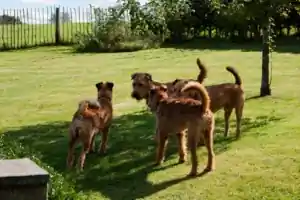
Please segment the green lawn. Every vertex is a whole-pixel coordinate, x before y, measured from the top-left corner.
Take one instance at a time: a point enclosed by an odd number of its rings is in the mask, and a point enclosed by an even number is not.
[[[0,53],[0,86],[1,90],[0,101],[1,110],[0,131],[5,134],[3,138],[4,142],[15,141],[33,152],[30,156],[37,156],[43,164],[53,167],[55,171],[64,176],[64,183],[68,183],[85,197],[92,199],[130,200],[135,199],[204,199],[211,200],[222,199],[226,200],[241,199],[296,199],[300,199],[300,169],[299,165],[300,155],[300,119],[299,115],[300,95],[298,86],[300,83],[299,54],[288,52],[289,47],[282,47],[281,53],[273,53],[273,76],[272,85],[273,97],[247,100],[245,107],[242,128],[242,138],[238,141],[223,138],[223,111],[217,113],[215,146],[216,158],[216,171],[205,176],[187,180],[183,179],[190,170],[190,163],[177,165],[176,140],[171,137],[165,164],[161,167],[153,168],[155,145],[153,138],[155,121],[153,115],[146,111],[144,102],[137,102],[130,98],[131,85],[130,74],[139,71],[150,72],[157,81],[168,81],[177,78],[196,78],[198,71],[195,61],[198,56],[207,64],[209,71],[205,84],[221,83],[225,81],[234,81],[232,75],[225,71],[225,66],[231,65],[237,68],[244,82],[245,93],[248,98],[259,94],[261,66],[261,53],[257,51],[242,51],[232,45],[230,50],[219,44],[217,49],[169,48],[141,51],[133,53],[103,54],[71,54],[68,48],[40,48],[31,50]],[[108,153],[107,157],[87,156],[85,172],[79,174],[65,171],[65,161],[67,150],[67,127],[80,99],[96,96],[96,90],[94,84],[99,81],[111,81],[115,82],[114,99],[115,119],[110,133]],[[204,168],[206,160],[206,150],[199,148],[200,166]],[[231,138],[234,134],[235,116],[232,114],[231,127]]]
[[[0,49],[5,45],[6,48],[21,48],[31,46],[51,44],[55,43],[55,24],[21,24],[17,25],[0,25]],[[60,34],[62,42],[66,43],[70,43],[73,41],[75,33],[90,33],[92,29],[92,23],[65,23],[60,25]]]

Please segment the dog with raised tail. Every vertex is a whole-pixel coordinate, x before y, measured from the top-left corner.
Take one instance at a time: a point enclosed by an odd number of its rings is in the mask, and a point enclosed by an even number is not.
[[[164,155],[168,139],[168,136],[176,131],[187,128],[187,136],[188,142],[187,142],[191,155],[192,167],[189,176],[196,176],[198,172],[198,160],[196,150],[200,138],[202,138],[205,144],[208,154],[207,167],[206,165],[205,172],[212,171],[215,167],[215,156],[213,148],[214,116],[210,109],[210,99],[204,86],[195,81],[191,81],[183,87],[181,91],[184,94],[194,90],[198,91],[201,97],[201,101],[186,97],[174,98],[168,97],[167,88],[163,86],[152,88],[149,93],[147,103],[152,112],[155,112],[156,116],[156,134],[158,138],[158,142],[156,158],[156,165],[160,165],[164,159]],[[186,160],[186,148],[185,135],[181,135],[179,146],[179,162]]]
[[[233,110],[235,110],[236,118],[236,138],[239,138],[241,134],[241,120],[242,120],[245,97],[241,78],[235,68],[231,67],[227,67],[225,69],[233,75],[235,79],[235,83],[225,83],[206,86],[205,87],[208,92],[209,96],[211,100],[210,108],[213,113],[215,113],[220,110],[224,108],[224,115],[225,123],[224,136],[227,137],[229,130],[229,122],[230,116]],[[201,100],[198,92],[191,92],[184,95],[181,93],[181,89],[190,82],[188,80],[177,79],[173,82],[174,96],[181,96],[190,97],[194,99]],[[206,68],[202,65],[202,66],[198,68],[204,72],[201,74],[207,74]],[[198,75],[198,82],[202,83],[205,76]]]
[[[108,139],[108,135],[112,120],[113,115],[112,96],[113,88],[115,83],[109,82],[100,82],[95,85],[97,89],[98,96],[96,101],[84,100],[80,102],[77,110],[74,114],[69,128],[69,140],[67,162],[67,167],[70,168],[73,166],[74,160],[74,155],[75,145],[80,142],[82,143],[83,147],[80,155],[79,162],[79,166],[80,170],[83,170],[86,154],[90,152],[94,152],[94,140],[97,133],[102,132],[102,138],[100,147],[98,151],[99,154],[104,154],[106,151]]]

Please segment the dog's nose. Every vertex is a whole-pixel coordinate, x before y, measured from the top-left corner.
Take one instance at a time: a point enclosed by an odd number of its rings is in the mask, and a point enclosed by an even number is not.
[[[134,92],[132,92],[131,97],[136,98],[134,99],[140,100],[141,99],[138,93]]]

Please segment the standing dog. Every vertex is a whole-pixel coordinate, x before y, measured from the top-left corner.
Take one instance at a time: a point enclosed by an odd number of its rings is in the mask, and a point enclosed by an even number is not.
[[[112,82],[105,82],[107,83],[100,82],[95,85],[98,93],[98,97],[96,102],[85,100],[80,102],[77,110],[73,116],[73,118],[69,128],[69,135],[70,137],[68,150],[67,165],[70,169],[73,166],[75,145],[79,142],[83,143],[83,148],[80,157],[79,162],[79,166],[81,170],[83,169],[86,156],[88,152],[94,152],[94,141],[95,137],[98,132],[102,132],[102,138],[100,147],[98,151],[100,154],[104,154],[107,148],[108,136],[109,128],[110,128],[113,115],[112,98],[112,93],[114,85]]]
[[[240,131],[242,115],[243,115],[243,111],[245,99],[244,92],[242,85],[242,81],[237,71],[232,67],[226,67],[226,70],[233,74],[235,78],[235,83],[226,83],[206,86],[209,96],[211,100],[210,108],[213,113],[218,111],[223,108],[224,109],[225,127],[224,136],[227,137],[229,129],[229,119],[233,109],[235,109],[236,117],[236,138],[239,138],[241,131]],[[174,96],[180,96],[181,90],[189,81],[177,79],[173,82]],[[185,96],[191,97],[198,100],[201,100],[201,97],[196,93],[190,93]],[[198,76],[198,81],[203,83],[203,76]],[[202,68],[203,74],[207,74],[206,69],[202,64]]]
[[[210,100],[207,91],[199,82],[191,81],[182,88],[181,93],[187,93],[191,90],[196,90],[201,96],[201,102],[190,98],[168,98],[167,90],[166,87],[156,87],[150,90],[147,103],[152,112],[156,112],[156,128],[158,139],[158,143],[156,159],[156,165],[159,165],[163,162],[165,149],[167,144],[168,136],[176,130],[183,128],[188,128],[187,136],[188,140],[188,144],[191,154],[192,167],[189,175],[193,176],[197,175],[198,161],[196,151],[199,138],[203,139],[208,152],[208,159],[205,171],[210,171],[214,169],[215,165],[215,155],[213,149],[214,114],[209,110]],[[185,137],[182,137],[180,143],[181,159],[185,159],[186,154],[183,141]]]

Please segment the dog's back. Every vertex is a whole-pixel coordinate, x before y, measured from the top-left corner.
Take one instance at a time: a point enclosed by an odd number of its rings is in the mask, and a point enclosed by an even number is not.
[[[88,134],[93,128],[93,119],[91,118],[86,118],[81,115],[82,112],[84,108],[83,109],[83,105],[87,103],[92,106],[98,106],[100,105],[96,102],[92,100],[83,100],[78,103],[78,107],[74,114],[73,115],[71,123],[69,127],[69,131],[71,139],[72,138],[77,138],[82,137],[83,134]]]
[[[94,149],[93,147],[95,135],[100,131],[102,132],[101,146],[99,150],[100,153],[104,153],[106,149],[107,143],[107,138],[108,132],[112,118],[112,89],[114,85],[112,82],[100,82],[95,85],[97,89],[97,100],[84,100],[79,102],[78,107],[76,111],[73,115],[71,123],[69,127],[69,135],[70,135],[67,160],[67,164],[69,168],[73,165],[74,157],[74,146],[79,142],[81,142],[83,146],[79,161],[80,165],[80,169],[82,170],[84,165],[85,159],[87,153]]]
[[[224,83],[222,84],[221,84],[206,86],[206,88],[208,92],[211,99],[211,107],[212,112],[215,112],[225,107],[234,107],[235,104],[242,98],[244,93],[242,88],[238,85],[233,83]]]

